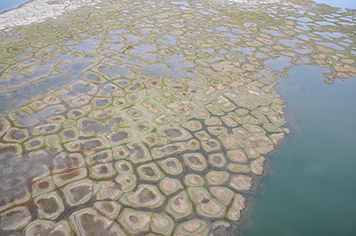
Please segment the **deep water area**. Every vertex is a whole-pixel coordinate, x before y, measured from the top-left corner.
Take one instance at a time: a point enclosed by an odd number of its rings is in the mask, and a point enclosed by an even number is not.
[[[343,82],[338,81],[331,86],[325,84],[323,73],[328,70],[313,66],[298,66],[288,70],[288,78],[280,78],[276,90],[287,100],[286,118],[292,131],[281,146],[270,157],[272,161],[270,162],[271,176],[262,180],[263,190],[261,195],[257,196],[255,209],[252,214],[254,224],[249,230],[245,231],[243,235],[352,235],[356,232],[354,221],[356,217],[354,196],[356,196],[356,176],[354,172],[356,145],[355,139],[356,129],[355,123],[356,117],[355,103],[356,99],[356,78]]]

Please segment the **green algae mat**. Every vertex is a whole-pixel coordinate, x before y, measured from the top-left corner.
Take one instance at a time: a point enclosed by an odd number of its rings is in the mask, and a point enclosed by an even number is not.
[[[295,65],[319,65],[330,70],[325,75],[326,83],[332,84],[334,79],[342,80],[356,76],[355,55],[355,12],[302,1],[231,2],[203,1],[128,1],[107,1],[66,14],[58,20],[49,20],[0,32],[0,110],[3,114],[0,124],[0,234],[11,235],[229,235],[238,233],[254,204],[253,195],[265,171],[267,156],[290,130],[285,126],[284,112],[285,102],[273,87],[278,83],[278,76],[286,76],[287,69]]]

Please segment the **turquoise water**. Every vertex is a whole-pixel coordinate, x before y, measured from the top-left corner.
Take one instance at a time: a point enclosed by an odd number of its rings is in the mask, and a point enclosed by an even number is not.
[[[288,78],[281,78],[277,90],[287,101],[286,118],[290,123],[291,133],[286,139],[283,145],[279,147],[276,153],[270,156],[270,164],[271,176],[264,179],[261,184],[265,192],[257,196],[256,204],[251,216],[254,226],[242,234],[245,236],[284,235],[292,236],[309,235],[337,236],[342,235],[356,235],[356,200],[356,176],[355,172],[356,160],[356,111],[355,107],[356,95],[356,78],[351,78],[344,82],[335,81],[334,85],[328,85],[323,82],[324,78],[322,73],[328,71],[316,66],[303,66],[290,69]]]
[[[18,7],[20,5],[26,2],[31,1],[29,0],[0,0],[0,12],[4,12],[3,11]]]

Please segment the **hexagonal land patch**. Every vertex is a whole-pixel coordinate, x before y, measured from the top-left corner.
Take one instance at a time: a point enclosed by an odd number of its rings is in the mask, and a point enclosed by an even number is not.
[[[129,157],[130,152],[125,146],[117,146],[112,148],[115,160],[116,159],[125,159],[128,155]],[[140,161],[138,160],[142,158],[135,158],[137,157],[133,158],[137,161]],[[136,150],[139,151],[141,150]],[[144,159],[143,157],[142,159]],[[139,156],[139,153],[138,154]]]
[[[6,133],[6,132],[10,127],[10,122],[6,119],[4,118],[6,117],[1,116],[0,125],[0,136],[1,136]]]
[[[105,179],[110,178],[117,175],[117,173],[114,168],[112,163],[104,163],[100,164],[94,165],[89,168],[89,173],[92,178],[97,179]]]
[[[43,135],[57,132],[61,127],[58,123],[48,123],[50,124],[46,124],[38,126],[34,128],[33,127],[32,134],[35,135]]]
[[[264,164],[267,159],[265,157],[261,156],[260,157],[252,161],[251,160],[250,166],[251,172],[258,175],[262,175],[264,172]]]
[[[79,127],[82,132],[87,135],[89,135],[97,133],[103,133],[107,134],[111,132],[111,128],[108,126],[104,124],[104,123],[94,119],[82,118],[84,119],[80,119],[79,123]]]
[[[165,179],[162,179],[159,185],[160,188],[164,194],[168,196],[169,195],[179,190],[179,189],[183,189],[183,186],[179,180],[167,177],[163,178]]]
[[[37,208],[39,217],[42,218],[54,220],[65,210],[63,203],[60,197],[57,192],[52,192],[47,194],[39,196],[33,200]]]
[[[92,208],[87,208],[80,210],[73,213],[70,217],[71,223],[74,225],[76,233],[79,235],[99,235],[103,232],[107,230],[112,224],[112,222],[106,219],[104,216],[100,215],[98,211]]]
[[[78,168],[80,169],[76,169],[53,175],[53,180],[55,184],[59,187],[60,187],[68,183],[70,183],[81,179],[86,177],[87,175],[87,169],[85,168]]]
[[[137,211],[129,209],[125,209],[122,213],[119,218],[119,221],[126,231],[130,233],[131,235],[149,231],[152,213],[149,212]]]
[[[110,107],[105,107],[107,108],[100,108],[96,110],[94,110],[90,113],[88,117],[90,117],[96,119],[100,119],[100,120],[108,118],[115,114],[115,110],[114,109]],[[110,119],[109,121],[104,124],[111,126]]]
[[[121,207],[121,205],[116,201],[97,201],[96,203],[95,201],[94,207],[102,214],[106,217],[111,220],[116,219],[120,211]]]
[[[135,192],[128,192],[123,194],[120,198],[120,202],[125,205],[129,206],[138,207],[142,207],[155,208],[160,206],[164,203],[165,199],[165,198],[160,192],[156,186],[144,184],[140,184]]]
[[[63,193],[65,198],[68,205],[72,206],[76,206],[82,204],[83,204],[88,201],[89,201],[93,194],[93,182],[90,180],[85,179],[80,181],[74,182],[65,186],[62,190]]]
[[[79,136],[78,132],[79,133],[77,128],[73,127],[66,129],[61,132],[60,135],[62,139],[63,142],[66,142],[74,140],[78,138]]]
[[[76,169],[80,167],[84,166],[85,162],[83,157],[81,154],[77,153],[72,153],[66,154],[68,153],[60,153],[54,158],[53,163],[53,173],[61,173],[69,170]]]
[[[245,128],[239,127],[237,128],[232,129],[233,133],[235,134],[243,139],[247,138],[248,137],[252,135],[244,129]]]
[[[200,149],[200,142],[198,140],[194,139],[191,139],[187,141],[186,140],[186,144],[189,150],[195,150],[193,151]]]
[[[252,178],[246,175],[234,175],[231,180],[229,184],[230,186],[239,191],[247,191],[251,189],[254,183]]]
[[[221,168],[226,165],[226,160],[224,154],[220,153],[213,153],[215,154],[210,154],[208,157],[210,164],[212,164],[214,167]]]
[[[5,141],[10,142],[14,142],[21,143],[29,138],[29,131],[26,129],[21,129],[13,127],[6,132],[6,133],[3,138],[4,140]]]
[[[186,140],[190,138],[191,138],[191,136],[186,130],[182,128],[177,127],[175,128],[168,128],[162,129],[162,134],[166,137],[171,140],[177,141],[181,141]]]
[[[166,211],[170,214],[176,219],[180,219],[187,216],[191,214],[193,210],[191,203],[187,194],[185,191],[183,191],[169,199],[166,207]]]
[[[167,214],[163,213],[157,214],[159,213],[156,213],[152,215],[152,219],[150,225],[153,232],[163,235],[172,235],[172,232],[174,228],[175,224],[173,220]]]
[[[218,201],[219,200],[214,199],[210,199],[209,201],[198,204],[196,208],[197,213],[202,216],[210,218],[221,218],[225,217],[226,208],[227,207]]]
[[[105,163],[110,161],[113,159],[113,155],[111,149],[107,149],[107,150],[100,151],[92,154],[85,157],[86,161],[87,164],[89,165]]]
[[[220,186],[213,186],[215,187],[210,187],[209,190],[211,194],[224,204],[227,205],[229,205],[231,201],[234,196],[234,192],[228,188]]]
[[[32,188],[32,197],[35,197],[39,195],[47,193],[55,189],[56,187],[54,183],[53,184],[53,180],[52,176],[47,176],[33,183]]]
[[[230,163],[227,167],[229,171],[236,173],[246,173],[250,172],[250,168],[249,166],[244,164]]]
[[[262,154],[266,154],[270,152],[274,149],[274,145],[273,144],[269,138],[265,136],[253,136],[255,137],[251,137],[247,138],[246,143],[248,146],[249,147],[255,148],[256,150]]]
[[[174,233],[174,235],[208,235],[208,233],[209,229],[206,222],[202,220],[198,219],[194,219],[187,221],[180,224],[178,226]]]
[[[102,136],[99,138],[88,139],[82,140],[78,140],[66,143],[64,146],[68,151],[73,152],[82,151],[87,153],[101,149],[108,148],[109,146],[109,144],[106,138]]]
[[[235,196],[232,204],[228,212],[227,213],[227,218],[233,221],[239,221],[241,218],[241,211],[245,209],[247,206],[247,198],[243,196],[240,194],[235,194]]]
[[[181,164],[177,158],[171,157],[172,158],[168,158],[161,161],[159,163],[161,167],[167,174],[174,175],[178,175],[182,173],[183,172],[183,168]]]
[[[152,163],[148,164],[141,165],[137,168],[137,172],[140,177],[142,180],[151,181],[157,181],[163,177],[163,174],[155,163]]]
[[[195,174],[189,174],[185,176],[184,177],[184,184],[187,186],[195,187],[198,186],[203,186],[205,183],[204,179],[199,175]]]
[[[141,144],[137,142],[134,142],[127,145],[130,151],[129,160],[135,164],[144,162],[151,159],[151,157],[146,147],[145,147]]]
[[[203,149],[207,152],[211,152],[219,150],[221,147],[220,142],[215,139],[210,139],[206,140],[202,140],[201,142]]]
[[[119,130],[121,131],[113,132],[107,137],[111,138],[109,139],[115,143],[121,143],[125,142],[131,137],[131,133],[129,131],[125,130]]]
[[[183,154],[183,157],[185,162],[192,170],[201,171],[205,169],[206,167],[206,161],[204,156],[200,153],[189,153],[187,154]]]
[[[236,150],[231,150],[227,152],[227,154],[230,159],[230,160],[241,163],[245,163],[247,160],[246,154],[242,151],[244,150],[238,149],[234,149]]]
[[[123,185],[115,181],[99,181],[97,185],[93,186],[96,188],[94,190],[96,194],[96,200],[117,200],[123,191],[123,189],[122,191]],[[124,180],[133,181],[128,177],[126,177]],[[132,181],[129,186],[133,189],[132,185]]]
[[[115,162],[114,166],[115,166],[116,171],[121,175],[130,174],[134,173],[134,168],[130,162],[125,160],[118,160],[120,161]]]
[[[182,152],[188,149],[187,145],[183,142],[176,142],[172,144],[163,145],[165,146],[153,148],[153,152],[152,150],[154,160],[155,159],[159,159],[166,156]]]
[[[26,235],[37,235],[41,236],[48,235],[70,235],[71,231],[69,224],[65,221],[61,221],[56,224],[51,221],[45,220],[36,220],[27,225],[25,231]]]
[[[44,146],[44,138],[42,137],[36,137],[34,138],[33,138],[24,143],[25,148],[28,152],[29,151],[33,150],[38,149]]]
[[[200,122],[196,121],[189,121],[185,123],[184,122],[183,127],[191,131],[196,131],[202,129],[202,126]]]
[[[221,134],[223,133],[227,133],[227,129],[225,127],[221,126],[214,126],[210,127],[207,127],[208,131],[213,135],[217,135],[216,136]]]
[[[136,175],[132,174],[127,174],[125,175],[119,175],[115,178],[115,182],[119,184],[120,188],[123,192],[127,192],[131,191],[136,187],[137,179]]]
[[[203,187],[188,187],[187,190],[190,200],[195,204],[205,203],[209,202],[212,198],[208,190]]]
[[[229,173],[222,171],[211,171],[206,174],[206,178],[207,182],[211,185],[222,185],[227,181],[229,177]]]

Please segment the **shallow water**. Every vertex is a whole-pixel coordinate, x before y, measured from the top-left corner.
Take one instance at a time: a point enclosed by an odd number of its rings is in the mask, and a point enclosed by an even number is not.
[[[251,217],[255,225],[250,230],[243,232],[243,236],[262,235],[288,235],[292,236],[307,235],[355,235],[356,204],[355,200],[356,192],[356,177],[354,169],[356,165],[356,146],[355,138],[356,128],[355,124],[356,116],[355,104],[356,98],[356,78],[352,78],[344,82],[337,81],[334,85],[327,85],[322,81],[326,78],[321,74],[328,71],[320,67],[312,66],[299,66],[289,70],[289,77],[280,79],[280,84],[276,86],[277,91],[287,100],[286,119],[290,121],[292,132],[286,139],[284,143],[271,158],[270,164],[271,176],[262,181],[264,191],[262,195],[256,197],[256,205]]]

